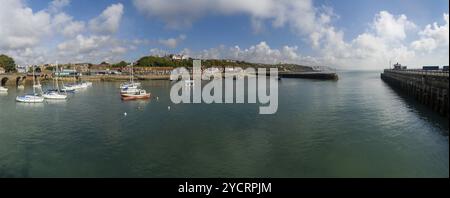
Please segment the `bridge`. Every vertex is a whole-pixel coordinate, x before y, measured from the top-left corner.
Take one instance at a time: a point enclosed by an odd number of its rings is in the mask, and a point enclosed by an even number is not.
[[[4,74],[0,74],[0,78],[1,86],[17,86],[22,85],[24,84],[27,77],[27,75],[26,74],[10,73],[6,73]]]

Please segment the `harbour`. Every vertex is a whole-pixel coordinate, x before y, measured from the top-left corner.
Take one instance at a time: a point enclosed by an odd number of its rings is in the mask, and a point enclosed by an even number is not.
[[[445,71],[445,65],[441,71],[438,66],[432,70],[426,70],[427,67],[424,66],[423,69],[404,69],[400,68],[396,69],[386,69],[381,75],[381,79],[401,91],[413,97],[421,103],[427,106],[441,115],[448,117],[449,115],[449,77],[448,66]]]
[[[174,104],[170,101],[169,92],[173,82],[166,80],[155,80],[141,81],[142,87],[152,93],[151,100],[123,101],[118,93],[120,82],[110,81],[93,81],[93,86],[70,96],[66,102],[48,101],[38,104],[23,104],[14,102],[15,96],[30,92],[31,86],[27,85],[23,91],[10,86],[7,95],[0,94],[0,177],[448,177],[448,120],[414,99],[394,89],[380,78],[380,72],[341,71],[338,81],[294,78],[283,78],[279,83],[279,105],[277,115],[259,115],[254,113],[259,108],[259,104]],[[43,88],[52,87],[51,83],[42,81]]]

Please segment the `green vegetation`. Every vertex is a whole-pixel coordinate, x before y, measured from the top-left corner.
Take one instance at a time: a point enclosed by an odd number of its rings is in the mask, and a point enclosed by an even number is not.
[[[45,68],[45,70],[50,71],[54,71],[55,69],[55,67],[51,66],[49,66]]]
[[[192,67],[192,59],[184,60],[173,60],[169,57],[162,57],[150,56],[147,56],[140,58],[137,62],[136,66],[145,67]]]
[[[125,67],[129,65],[130,64],[124,61],[122,61],[118,63],[112,65],[112,67]]]
[[[2,67],[4,68],[6,72],[12,72],[16,71],[15,65],[15,61],[10,57],[3,54],[1,54],[0,57],[0,67]]]
[[[312,68],[308,66],[304,66],[295,64],[269,64],[251,63],[243,61],[239,61],[218,59],[209,59],[205,60],[202,60],[202,67],[219,67],[217,68],[224,67],[237,67],[246,68],[250,67],[259,68],[263,67],[268,68],[272,68],[276,67],[279,68],[279,71],[312,71]],[[162,57],[150,56],[146,56],[141,58],[137,61],[137,66],[144,67],[192,67],[192,59],[190,58],[186,60],[173,60],[168,56]]]

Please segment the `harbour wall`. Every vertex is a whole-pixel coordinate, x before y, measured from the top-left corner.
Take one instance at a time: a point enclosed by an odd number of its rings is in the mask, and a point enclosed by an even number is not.
[[[413,97],[421,103],[427,106],[433,110],[444,116],[449,117],[449,72],[434,72],[418,70],[398,70],[386,69],[381,75],[381,79],[391,86],[402,92],[403,92]]]

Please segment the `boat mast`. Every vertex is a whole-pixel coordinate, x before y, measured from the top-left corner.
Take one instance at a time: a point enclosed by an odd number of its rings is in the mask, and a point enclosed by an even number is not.
[[[36,91],[35,90],[35,68],[33,64],[32,68],[33,82],[33,92],[34,96]]]
[[[58,81],[58,76],[55,77],[56,84],[56,88],[58,93],[60,93],[60,91]],[[56,70],[55,74],[56,76],[56,72],[58,71],[58,63],[56,60],[56,67],[55,65]]]
[[[134,73],[133,64],[132,62],[131,67],[131,78],[130,76],[131,80],[132,85],[134,82],[134,75],[133,71]]]

